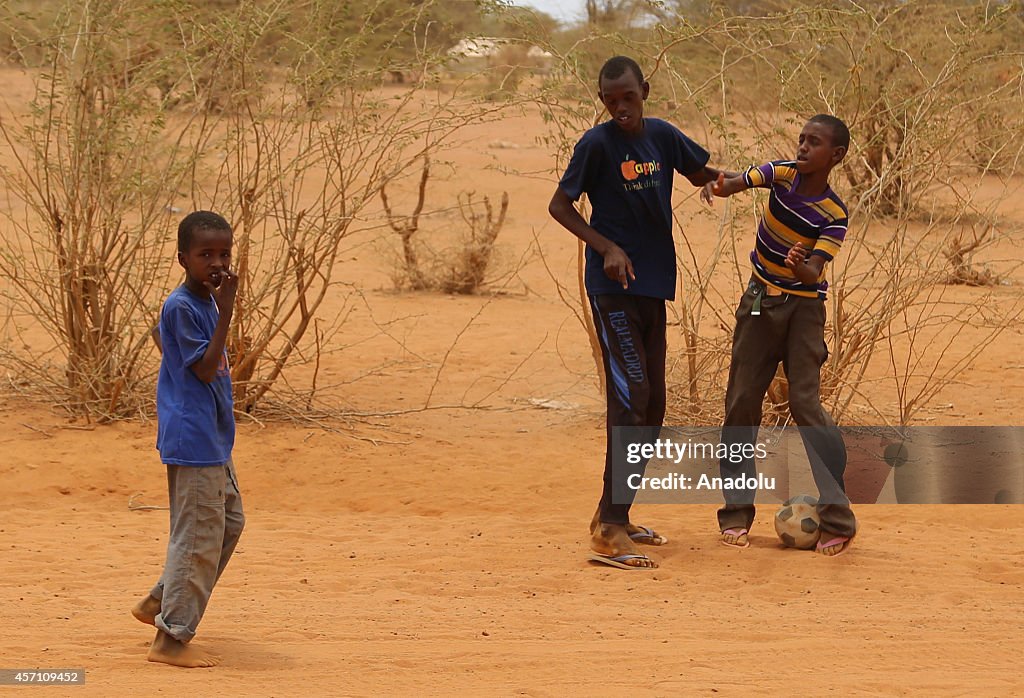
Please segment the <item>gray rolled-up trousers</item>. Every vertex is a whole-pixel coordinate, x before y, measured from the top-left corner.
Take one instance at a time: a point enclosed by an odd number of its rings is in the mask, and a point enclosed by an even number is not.
[[[189,642],[194,636],[205,611],[214,587],[223,572],[235,549],[245,522],[233,461],[217,466],[192,466],[166,465],[170,506],[170,532],[165,567],[159,581],[150,593],[161,602],[161,610],[154,620],[158,628],[180,642]]]

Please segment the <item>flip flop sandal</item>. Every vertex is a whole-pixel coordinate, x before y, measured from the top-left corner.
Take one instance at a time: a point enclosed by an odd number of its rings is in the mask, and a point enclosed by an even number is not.
[[[827,555],[827,557],[836,557],[845,554],[850,546],[851,538],[843,536],[837,536],[825,542],[819,540],[815,548],[816,552],[820,553],[824,555],[823,550],[825,548],[831,547],[842,544],[843,546],[840,551],[831,555]]]
[[[723,535],[727,534],[738,538],[743,535],[748,535],[749,533],[748,529],[743,528],[741,529],[732,528],[721,531]],[[747,540],[744,544],[730,543],[721,538],[720,543],[728,547],[743,549],[750,547],[749,535]]]
[[[600,555],[602,554],[594,553],[589,556],[590,561],[597,562],[621,569],[632,570],[649,570],[656,569],[656,567],[649,567],[627,564],[628,560],[636,559],[645,560],[651,560],[646,555],[638,554],[627,554],[616,556]]]

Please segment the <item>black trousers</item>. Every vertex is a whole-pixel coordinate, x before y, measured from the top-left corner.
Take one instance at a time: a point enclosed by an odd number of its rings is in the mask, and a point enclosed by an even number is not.
[[[627,466],[624,453],[620,454],[618,469],[614,468],[615,452],[614,427],[644,427],[643,437],[652,441],[656,439],[664,420],[666,405],[666,309],[664,300],[650,297],[613,294],[591,296],[594,320],[602,351],[607,390],[606,453],[602,496],[600,502],[599,520],[603,523],[626,525],[629,521],[629,511],[636,493],[626,485],[630,474],[644,472],[646,461]]]
[[[852,537],[858,528],[845,491],[844,475],[848,455],[841,433],[820,401],[820,370],[828,355],[824,334],[826,315],[824,302],[818,299],[792,295],[766,296],[764,286],[753,279],[738,303],[726,400],[726,411],[722,442],[728,445],[754,443],[761,420],[763,399],[781,361],[789,383],[789,407],[794,421],[799,427],[820,497],[817,507],[823,533]],[[754,490],[726,490],[725,505],[718,512],[720,530],[750,528],[755,516]],[[756,468],[753,458],[744,458],[737,463],[723,457],[720,466],[722,477],[755,476]],[[756,308],[760,311],[757,315],[751,313]]]

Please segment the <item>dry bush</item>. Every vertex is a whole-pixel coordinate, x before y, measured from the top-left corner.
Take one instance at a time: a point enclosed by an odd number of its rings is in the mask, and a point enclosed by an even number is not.
[[[797,115],[791,125],[763,118],[762,107],[741,113],[767,143],[783,153],[790,149],[793,128],[817,110],[841,115],[851,128],[857,146],[838,172],[846,180],[849,202],[869,206],[876,216],[906,215],[927,207],[935,187],[948,186],[964,176],[964,165],[971,162],[983,173],[1014,168],[1024,147],[1016,136],[1024,128],[1019,107],[1022,76],[1018,38],[1024,26],[1011,4],[944,2],[940,0],[916,0],[912,2],[880,2],[862,6],[840,2],[830,9],[802,6],[772,18],[800,44],[779,43],[776,33],[764,35],[762,22],[738,21],[732,34],[757,56],[753,59],[781,76],[775,95],[782,111]]]
[[[388,197],[386,184],[380,188],[380,195],[388,224],[401,240],[402,254],[398,272],[394,275],[396,287],[414,290],[424,290],[432,287],[421,266],[418,241],[413,238],[419,230],[420,217],[426,200],[426,189],[430,174],[430,158],[425,154],[423,161],[417,192],[416,203],[410,216],[399,216],[394,210]]]
[[[240,86],[230,99],[237,107],[225,116],[228,136],[222,146],[222,160],[210,182],[196,182],[192,204],[209,206],[225,214],[235,225],[239,292],[228,347],[237,408],[250,412],[274,389],[279,403],[308,402],[308,395],[295,396],[296,382],[280,383],[281,375],[291,366],[314,363],[341,328],[348,311],[320,317],[326,296],[343,290],[335,275],[344,241],[354,233],[380,226],[368,217],[372,203],[386,195],[385,186],[416,171],[421,160],[445,147],[465,125],[497,118],[502,108],[465,98],[461,84],[447,85],[443,95],[423,79],[385,92],[377,88],[391,68],[379,56],[370,68],[365,68],[367,45],[377,40],[370,17],[358,32],[344,37],[322,37],[319,26],[308,29],[314,34],[294,39],[310,49],[302,52],[288,42],[281,42],[276,81],[251,90],[247,54],[266,42],[259,32],[268,26],[258,15],[242,12],[225,16],[220,33],[247,42],[231,52],[232,61],[224,70],[237,76],[226,83]],[[420,19],[435,3],[419,4],[403,23],[389,17],[391,31],[414,35]],[[420,76],[432,75],[440,58],[427,50],[418,54]],[[330,1],[312,2],[317,17],[329,12]],[[318,94],[311,109],[308,83],[314,75]],[[321,333],[308,336],[316,321]]]
[[[816,112],[836,113],[850,124],[854,142],[843,166],[833,175],[833,185],[851,206],[851,227],[839,259],[831,267],[828,336],[831,357],[822,371],[822,393],[837,418],[909,423],[944,389],[954,382],[1024,309],[1017,295],[983,296],[969,302],[953,301],[946,293],[948,235],[984,205],[979,194],[981,182],[1018,172],[1024,137],[1024,119],[1019,108],[1021,79],[1020,16],[1012,4],[913,1],[876,3],[789,3],[775,7],[716,2],[695,13],[696,3],[644,2],[662,21],[655,28],[629,27],[612,36],[592,27],[569,46],[545,45],[558,62],[537,98],[551,127],[542,142],[551,148],[559,174],[579,134],[605,117],[594,93],[598,59],[618,52],[637,57],[653,83],[652,115],[700,115],[698,124],[685,117],[680,125],[715,152],[711,163],[736,169],[754,162],[793,157],[800,124]],[[749,254],[763,193],[731,198],[721,209],[719,236],[711,249],[695,249],[682,222],[677,220],[682,293],[674,308],[680,350],[670,359],[670,418],[689,423],[714,423],[721,419],[735,304],[749,274]],[[887,367],[896,405],[879,404],[877,386],[866,383],[869,366]],[[774,400],[766,403],[766,421],[775,420],[786,399],[780,381]],[[962,145],[987,124],[999,126],[972,148]],[[578,315],[594,337],[581,285]],[[977,342],[970,352],[961,351],[962,337],[970,329]]]
[[[949,264],[950,270],[947,283],[956,285],[981,286],[991,286],[1001,284],[1001,277],[988,268],[983,267],[979,269],[975,266],[974,257],[978,251],[992,245],[994,241],[994,227],[986,224],[979,233],[976,227],[971,230],[970,239],[967,239],[967,230],[962,230],[950,239],[943,253]]]
[[[490,64],[484,74],[486,81],[486,94],[489,99],[499,99],[513,97],[517,94],[525,78],[540,68],[539,63],[531,58],[529,54],[530,47],[526,44],[520,43],[507,43],[502,45],[493,59],[489,60]]]
[[[148,337],[173,270],[172,218],[187,208],[216,210],[233,222],[240,286],[228,345],[237,409],[250,413],[273,396],[277,405],[313,405],[319,359],[347,317],[348,307],[325,315],[324,300],[331,293],[347,293],[337,276],[343,241],[355,232],[378,227],[368,208],[384,185],[415,169],[419,157],[442,148],[466,125],[496,118],[504,107],[467,98],[462,85],[448,85],[444,94],[423,78],[396,91],[379,88],[393,70],[426,77],[445,59],[436,35],[451,26],[439,20],[452,6],[431,0],[422,3],[368,2],[346,7],[324,0],[296,4],[280,0],[208,4],[199,9],[173,4],[90,0],[65,6],[62,25],[55,28],[31,113],[21,120],[5,116],[0,129],[19,164],[3,178],[18,200],[9,217],[15,232],[0,252],[0,271],[7,285],[9,346],[2,354],[12,376],[47,381],[59,401],[80,413],[116,417],[151,405],[154,361]],[[17,332],[34,317],[59,347],[55,354],[24,355]],[[287,377],[307,363],[314,369],[305,387]],[[145,41],[169,33],[178,39],[150,52]],[[63,370],[64,377],[53,382],[51,366]]]
[[[487,281],[497,236],[503,227],[509,204],[508,193],[503,192],[497,216],[487,195],[477,202],[475,192],[461,192],[458,196],[456,210],[466,226],[455,245],[436,250],[418,237],[421,216],[437,215],[448,211],[434,211],[424,214],[427,184],[430,176],[430,162],[428,157],[424,157],[412,213],[407,216],[397,215],[388,195],[386,186],[381,186],[380,195],[389,227],[400,237],[402,253],[395,263],[394,281],[397,288],[411,290],[433,290],[447,293],[470,294],[478,292]]]
[[[37,0],[7,0],[0,5],[3,20],[0,29],[0,60],[10,65],[23,66],[35,66],[45,61],[49,53],[47,48],[50,38],[49,28],[59,25],[60,4],[53,2],[41,2]]]
[[[459,212],[468,229],[458,249],[445,257],[450,262],[438,273],[441,290],[449,293],[470,294],[477,292],[483,285],[486,279],[496,239],[504,223],[509,204],[508,192],[503,192],[498,212],[496,216],[489,197],[483,195],[482,202],[474,200],[476,192],[462,192],[459,196]]]
[[[35,93],[26,115],[6,114],[0,120],[0,133],[16,164],[0,174],[14,204],[4,211],[11,228],[0,251],[0,273],[8,283],[7,299],[17,320],[8,326],[15,335],[37,325],[49,336],[52,348],[34,347],[27,353],[10,348],[0,357],[12,374],[27,379],[74,412],[108,419],[144,410],[153,397],[142,389],[151,379],[149,329],[153,326],[171,258],[168,233],[173,225],[168,210],[175,192],[185,184],[210,133],[210,124],[199,112],[170,114],[161,89],[168,77],[167,64],[144,52],[124,52],[135,37],[157,29],[167,18],[135,12],[131,3],[117,0],[91,0],[65,8],[45,44],[46,64],[35,80]],[[181,56],[193,47],[168,48]]]

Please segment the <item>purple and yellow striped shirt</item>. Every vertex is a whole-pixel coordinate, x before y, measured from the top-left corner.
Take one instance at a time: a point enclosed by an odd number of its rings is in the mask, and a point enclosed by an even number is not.
[[[766,284],[795,295],[825,299],[828,285],[823,271],[816,284],[802,284],[785,264],[786,255],[796,242],[801,242],[805,248],[829,261],[833,259],[845,238],[848,222],[848,209],[830,187],[819,197],[806,197],[795,193],[800,180],[795,160],[772,162],[748,168],[743,176],[748,187],[763,187],[771,190],[768,204],[763,213],[758,228],[755,247],[750,256],[756,277]]]

